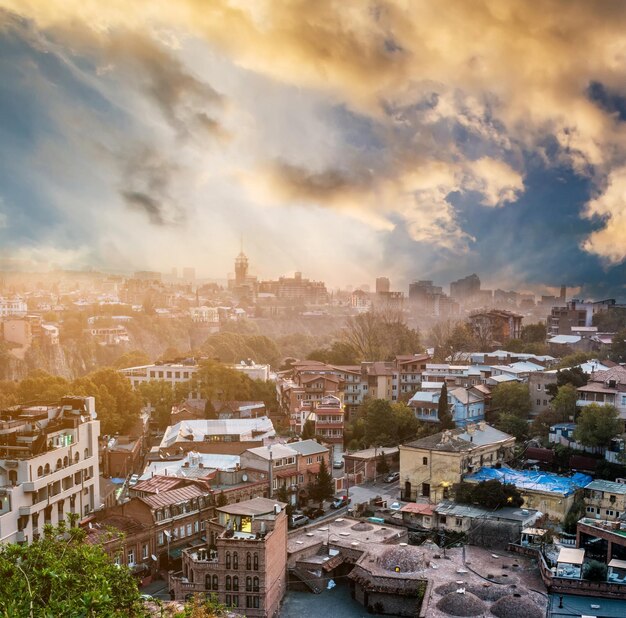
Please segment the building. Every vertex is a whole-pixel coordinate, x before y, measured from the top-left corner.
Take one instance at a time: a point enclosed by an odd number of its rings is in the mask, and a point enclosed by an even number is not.
[[[460,308],[458,303],[445,294],[441,286],[435,286],[432,281],[428,280],[414,282],[409,285],[409,302],[413,309],[431,316],[439,316],[443,317],[459,313]]]
[[[308,305],[324,305],[329,303],[329,297],[325,283],[320,281],[313,281],[302,277],[302,273],[296,272],[293,277],[281,277],[277,280],[260,281],[259,286],[259,293],[273,294],[276,298],[293,302],[298,301]]]
[[[481,281],[477,274],[473,274],[461,279],[450,283],[450,296],[456,300],[464,302],[471,301],[479,296],[481,288]]]
[[[564,519],[574,502],[576,495],[582,493],[582,489],[591,482],[591,477],[581,473],[574,473],[571,477],[567,477],[541,471],[529,470],[515,470],[507,467],[495,468],[483,467],[475,472],[464,476],[464,481],[477,483],[490,480],[497,480],[501,482],[515,485],[524,500],[524,507],[538,510],[560,521]]]
[[[324,442],[341,447],[343,446],[344,420],[345,411],[341,400],[335,396],[326,396],[318,404],[314,406],[313,410],[309,417],[314,423],[316,436],[320,436]]]
[[[25,316],[28,310],[27,303],[20,297],[12,298],[0,297],[0,318],[4,318],[12,316]]]
[[[8,319],[1,322],[3,339],[7,342],[13,344],[10,351],[15,357],[23,360],[26,352],[32,344],[33,338],[31,323],[25,319]]]
[[[375,286],[376,294],[389,293],[390,291],[390,282],[389,278],[385,277],[376,278],[376,282]]]
[[[271,420],[265,416],[256,418],[236,419],[207,419],[182,421],[168,427],[165,432],[158,448],[158,456],[167,457],[193,451],[205,453],[240,455],[246,449],[264,445],[264,440],[275,438],[275,431]]]
[[[400,482],[405,484],[402,490],[403,499],[408,501],[415,500],[417,496],[424,496],[435,502],[447,498],[452,485],[461,481],[463,475],[470,473],[484,465],[494,465],[501,464],[512,459],[515,442],[515,438],[482,422],[477,425],[469,425],[463,429],[447,430],[400,446]]]
[[[191,307],[189,311],[191,318],[194,323],[208,324],[217,327],[210,332],[218,332],[220,319],[219,316],[219,310],[215,307],[210,307],[202,305],[203,306]]]
[[[485,410],[485,397],[478,391],[467,388],[458,387],[449,390],[447,396],[448,408],[456,425],[461,427],[484,420]],[[434,385],[439,386],[439,391],[435,390],[419,391],[409,400],[408,405],[412,408],[417,419],[426,422],[439,422],[438,413],[438,408],[441,391],[441,383],[438,382]]]
[[[73,512],[80,519],[100,507],[98,448],[100,424],[97,419],[94,397],[66,397],[53,405],[14,406],[0,412],[0,542],[26,543],[40,537],[44,524],[56,525]]]
[[[528,378],[528,382],[531,405],[530,416],[535,417],[550,408],[551,397],[547,389],[549,385],[557,383],[557,377],[556,372],[548,371],[537,371],[529,374]]]
[[[285,504],[264,498],[257,498],[215,509],[217,516],[207,524],[207,546],[184,550],[182,557],[182,571],[170,574],[169,587],[173,598],[183,600],[190,594],[205,593],[216,595],[219,602],[236,612],[240,611],[251,618],[276,616],[287,587],[287,518]]]
[[[586,508],[586,516],[589,518],[594,518],[610,521],[617,521],[626,511],[626,484],[604,480],[594,480],[585,487],[584,496]]]
[[[112,436],[100,447],[101,475],[108,477],[125,478],[134,473],[141,472],[145,451],[143,437],[135,438],[128,436]]]
[[[229,367],[246,375],[252,380],[270,381],[271,376],[271,369],[269,364],[258,364],[249,359],[236,364],[229,365]]]
[[[487,339],[501,343],[514,339],[521,338],[522,316],[507,310],[494,309],[483,311],[478,311],[471,314],[469,320],[469,325],[479,338],[484,340]]]
[[[619,412],[619,416],[622,420],[626,420],[626,368],[617,364],[616,366],[606,370],[593,372],[587,384],[577,388],[578,395],[577,406],[583,407],[593,403],[600,405],[611,405],[616,407]]]
[[[121,369],[119,371],[129,379],[133,388],[145,382],[158,381],[165,381],[170,383],[173,388],[177,384],[190,381],[194,378],[198,370],[198,365],[193,361],[182,363],[158,363]]]
[[[593,316],[597,313],[608,311],[610,307],[614,307],[617,302],[613,299],[609,299],[592,302],[585,302],[575,299],[563,304],[565,306],[556,306],[552,307],[551,312],[547,319],[547,332],[548,336],[553,337],[559,335],[573,335],[572,329],[579,327],[592,327]]]
[[[363,482],[375,480],[380,474],[377,469],[377,467],[383,457],[384,457],[390,469],[397,469],[397,464],[399,451],[398,447],[380,447],[361,450],[350,453],[344,453],[343,458],[345,465],[345,473],[348,475],[362,475]]]

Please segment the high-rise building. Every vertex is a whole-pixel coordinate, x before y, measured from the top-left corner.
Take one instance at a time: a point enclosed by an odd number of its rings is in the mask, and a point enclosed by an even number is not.
[[[479,295],[481,286],[480,278],[475,273],[466,277],[450,283],[450,296],[458,300],[466,301],[474,298]]]
[[[376,294],[387,293],[390,291],[390,282],[389,278],[385,277],[380,277],[376,279]]]

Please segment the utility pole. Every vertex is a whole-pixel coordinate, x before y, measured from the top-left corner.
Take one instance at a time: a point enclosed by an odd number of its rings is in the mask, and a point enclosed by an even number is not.
[[[269,498],[272,499],[273,495],[273,455],[271,449],[271,445],[268,446],[269,454]]]

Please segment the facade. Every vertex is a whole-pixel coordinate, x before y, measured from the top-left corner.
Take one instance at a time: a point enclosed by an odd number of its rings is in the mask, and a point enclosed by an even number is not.
[[[27,312],[27,303],[22,299],[18,297],[16,298],[12,298],[0,297],[0,318],[5,318],[11,316],[24,316]]]
[[[272,294],[277,298],[292,301],[300,301],[306,304],[317,305],[328,304],[329,296],[324,282],[318,281],[313,281],[302,277],[302,273],[296,272],[293,277],[281,277],[277,280],[260,281],[259,286],[259,293],[267,293]]]
[[[626,420],[626,368],[619,365],[606,370],[592,373],[588,382],[585,386],[577,388],[578,395],[577,406],[583,407],[592,403],[596,403],[600,405],[612,405],[616,407],[622,420]]]
[[[481,283],[480,278],[475,274],[473,274],[461,279],[450,283],[450,296],[455,299],[460,301],[467,302],[479,297],[481,289]]]
[[[195,377],[198,367],[195,363],[190,364],[170,363],[161,363],[127,368],[118,370],[129,379],[133,388],[137,387],[140,383],[155,381],[165,381],[170,383],[173,388],[177,384],[190,381]]]
[[[371,481],[380,475],[377,470],[377,465],[383,455],[390,469],[394,469],[397,467],[398,451],[398,447],[382,447],[378,448],[371,448],[344,454],[345,473],[351,475],[362,475],[363,481]]]
[[[344,421],[344,408],[341,401],[338,397],[328,396],[321,400],[315,407],[310,417],[314,421],[315,429],[315,435],[321,437],[324,442],[331,444],[343,445]]]
[[[463,475],[470,473],[483,465],[497,465],[512,459],[515,442],[515,438],[482,422],[477,425],[469,425],[464,429],[447,430],[400,446],[400,477],[403,499],[408,501],[415,500],[417,496],[423,496],[434,502],[447,498],[452,485],[461,481]]]
[[[481,338],[487,338],[501,343],[513,339],[519,339],[521,335],[522,316],[507,310],[495,309],[485,311],[478,311],[471,314],[469,320],[469,324],[473,331],[478,334]]]
[[[285,504],[264,498],[257,498],[252,500],[215,509],[217,516],[207,524],[207,546],[184,550],[182,558],[182,570],[170,575],[169,586],[173,598],[182,600],[190,593],[208,593],[216,595],[218,600],[236,613],[240,612],[251,618],[276,616],[287,587],[287,520]]]
[[[232,365],[228,365],[232,368],[246,375],[253,380],[269,381],[271,372],[270,366],[267,364],[256,364],[253,360],[248,360]]]
[[[99,422],[96,417],[94,397],[64,397],[57,405],[15,406],[0,412],[0,541],[26,543],[39,537],[46,522],[55,525],[65,520],[67,514],[74,513],[80,519],[100,507],[98,451]]]
[[[110,477],[125,478],[131,474],[137,472],[141,472],[145,452],[143,438],[132,438],[128,436],[114,436],[107,440],[100,450],[101,470],[101,475]]]
[[[376,294],[386,293],[390,293],[390,282],[389,278],[385,277],[376,278],[376,282],[375,287]]]
[[[586,508],[586,516],[589,518],[595,518],[610,521],[617,521],[626,511],[626,484],[622,483],[613,482],[606,480],[594,480],[585,487],[584,496]]]
[[[4,340],[15,345],[11,350],[12,355],[23,360],[26,352],[30,347],[33,340],[33,336],[31,324],[27,319],[7,319],[1,322],[2,330],[2,335]]]
[[[449,410],[457,427],[461,427],[484,420],[485,410],[485,398],[479,391],[460,387],[448,390],[447,401]],[[439,422],[438,413],[438,408],[441,392],[436,390],[426,390],[415,393],[408,403],[418,420],[426,422]],[[440,383],[434,383],[441,388]]]
[[[596,313],[604,312],[616,304],[614,299],[610,299],[593,302],[583,302],[575,299],[564,304],[564,306],[553,306],[547,320],[547,327],[548,335],[552,337],[560,335],[569,335],[573,334],[573,329],[580,327],[591,327],[593,318]]]
[[[531,404],[530,416],[535,417],[549,408],[551,398],[546,388],[551,384],[557,384],[557,378],[556,372],[537,371],[529,374],[528,381]]]
[[[191,318],[194,323],[208,324],[219,327],[219,310],[214,307],[209,307],[202,305],[203,306],[193,307],[189,310]]]

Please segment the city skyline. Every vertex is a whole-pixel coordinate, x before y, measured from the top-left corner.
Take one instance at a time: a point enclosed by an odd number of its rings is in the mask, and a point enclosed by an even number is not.
[[[334,288],[388,276],[396,290],[419,278],[447,283],[476,271],[490,288],[554,291],[561,285],[580,287],[584,297],[624,297],[626,140],[623,56],[626,7],[614,2],[570,2],[565,15],[559,1],[535,7],[521,2],[447,2],[443,4],[387,2],[369,4],[291,3],[180,2],[156,6],[150,2],[120,3],[0,0],[0,73],[5,87],[0,88],[0,263],[2,267],[95,269],[109,271],[160,270],[193,265],[199,278],[222,278],[231,271],[242,233],[256,274],[268,278],[299,271]]]

